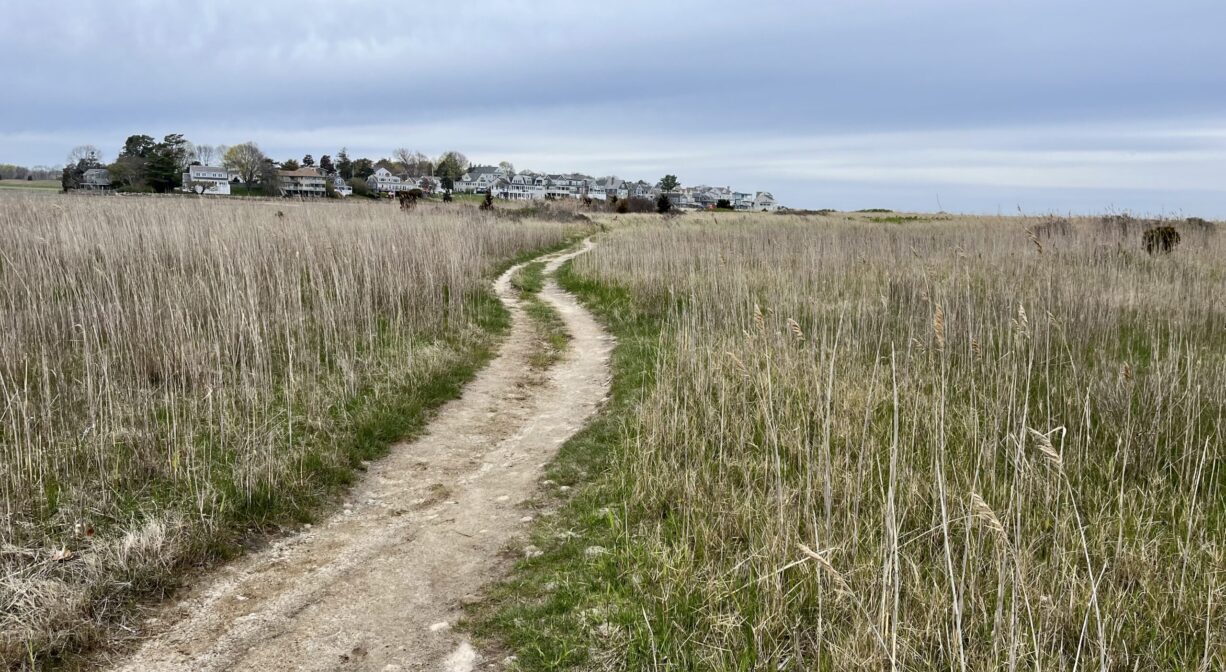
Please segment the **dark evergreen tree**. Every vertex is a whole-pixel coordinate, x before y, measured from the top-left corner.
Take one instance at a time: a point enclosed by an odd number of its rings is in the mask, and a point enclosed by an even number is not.
[[[362,158],[353,162],[352,172],[354,177],[364,180],[374,174],[375,170],[374,164],[370,159]]]
[[[348,156],[346,148],[343,148],[338,152],[336,166],[338,172],[343,179],[348,180],[354,178],[354,170],[353,163]]]
[[[678,178],[674,175],[669,174],[664,176],[659,182],[657,186],[662,190],[667,192],[670,191],[675,191],[680,185]]]
[[[282,195],[279,172],[276,164],[270,159],[265,158],[260,167],[260,183],[263,193],[267,196],[273,197]]]
[[[79,188],[81,183],[81,176],[76,171],[76,166],[65,166],[62,171],[61,180],[62,191],[67,192]]]
[[[130,156],[134,157],[147,158],[154,150],[157,144],[151,136],[145,135],[133,135],[128,137],[119,155],[121,157]]]

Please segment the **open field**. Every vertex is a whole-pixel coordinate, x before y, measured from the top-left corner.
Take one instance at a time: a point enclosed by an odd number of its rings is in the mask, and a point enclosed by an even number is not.
[[[29,190],[37,189],[40,190],[61,190],[61,184],[59,180],[34,180],[30,181],[22,180],[0,180],[0,188],[12,189]]]
[[[1088,219],[911,217],[821,216],[690,215],[676,220],[623,216],[559,277],[617,334],[613,404],[592,427],[565,446],[549,478],[586,489],[534,535],[542,555],[527,560],[476,614],[476,631],[510,643],[523,669],[1050,669],[1222,669],[1226,662],[1226,267],[1226,237],[1211,223],[1177,223],[1183,242],[1170,254],[1147,255],[1141,243],[1145,222],[1118,217]]]
[[[391,204],[251,202],[205,199],[93,198],[11,193],[0,196],[0,517],[0,660],[12,666],[45,660],[44,656],[96,643],[107,623],[124,617],[133,599],[165,590],[187,565],[229,556],[246,533],[312,519],[312,512],[390,442],[421,429],[431,408],[452,397],[489,357],[508,317],[488,287],[496,272],[515,258],[562,245],[578,231],[571,224],[499,221],[469,206],[423,207],[407,215]]]
[[[267,553],[251,553],[231,571],[246,578],[196,593],[201,605],[130,664],[164,658],[192,670],[173,633],[184,631],[219,669],[237,661],[274,667],[292,641],[344,656],[367,641],[421,641],[416,650],[464,651],[463,634],[435,635],[432,626],[497,571],[499,544],[528,559],[473,610],[472,631],[517,654],[519,669],[1220,669],[1226,662],[1226,464],[1226,240],[1212,222],[1177,222],[1182,241],[1170,254],[1146,254],[1141,236],[1155,224],[1126,218],[986,218],[900,214],[612,216],[561,202],[484,214],[471,204],[422,204],[407,214],[391,203],[177,198],[90,198],[12,191],[0,196],[0,642],[3,664],[34,667],[113,635],[137,601],[173,589],[190,567],[228,558],[259,534],[313,521],[334,496],[356,483],[362,501]],[[604,338],[550,280],[559,259],[524,264],[498,285],[521,319],[495,361],[431,436],[426,420],[493,356],[510,315],[489,288],[498,270],[599,228],[595,247],[555,273],[616,335],[611,402],[557,457],[538,496],[531,547],[509,539],[526,518],[505,492],[527,497],[533,471],[486,477],[490,464],[538,466],[597,404]],[[463,587],[430,597],[413,583],[426,564]],[[425,431],[422,442],[356,477],[395,440]],[[392,618],[402,595],[416,594],[412,619]],[[360,579],[367,591],[358,610],[345,587]],[[581,396],[542,381],[583,381]],[[336,629],[357,612],[364,626]]]

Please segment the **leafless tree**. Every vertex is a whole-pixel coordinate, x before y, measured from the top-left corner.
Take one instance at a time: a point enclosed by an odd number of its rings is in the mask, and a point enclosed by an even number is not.
[[[195,160],[201,164],[207,166],[212,166],[219,155],[216,147],[205,144],[195,146]]]
[[[424,153],[417,151],[412,151],[406,148],[398,148],[393,153],[393,158],[403,166],[404,170],[413,176],[417,176],[432,175],[434,171],[434,164]]]
[[[76,166],[81,160],[103,163],[103,157],[101,151],[94,145],[87,144],[74,147],[67,156],[67,164],[71,166]]]

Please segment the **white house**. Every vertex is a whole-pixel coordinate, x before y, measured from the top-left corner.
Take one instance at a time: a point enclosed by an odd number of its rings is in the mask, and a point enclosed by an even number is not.
[[[490,190],[499,179],[510,177],[504,169],[498,166],[474,166],[454,184],[455,191],[466,193],[484,193]]]
[[[510,176],[502,176],[495,180],[489,188],[494,197],[512,200],[537,200],[546,198],[548,183],[548,178],[543,175],[539,175],[529,172],[525,172]]]
[[[353,188],[338,174],[334,174],[331,178],[334,190],[340,197],[350,197],[353,193]]]
[[[684,191],[673,191],[669,192],[660,192],[667,197],[671,205],[678,208],[690,208],[694,205],[690,194]]]
[[[394,194],[411,190],[418,186],[411,182],[405,182],[401,178],[394,175],[385,168],[380,168],[373,174],[367,178],[367,185],[373,192],[390,193]]]
[[[610,176],[594,180],[589,185],[589,195],[594,198],[602,199],[606,199],[611,196],[618,196],[624,182],[618,178]]]
[[[757,192],[752,203],[751,209],[754,211],[767,212],[775,212],[779,207],[771,193],[767,192]]]
[[[580,174],[569,174],[565,175],[547,175],[547,193],[555,197],[567,197],[578,198],[589,194],[591,178]]]
[[[414,184],[426,194],[433,194],[442,191],[441,182],[439,178],[432,176],[423,176],[419,177],[408,177],[403,181]]]
[[[182,190],[201,194],[216,195],[231,195],[229,170],[221,167],[193,165],[188,167],[188,172],[182,174]]]
[[[755,194],[746,192],[733,192],[731,200],[734,208],[738,210],[752,210]]]

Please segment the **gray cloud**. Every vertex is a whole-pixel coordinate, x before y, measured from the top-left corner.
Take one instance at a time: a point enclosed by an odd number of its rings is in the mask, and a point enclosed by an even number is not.
[[[955,0],[724,3],[681,0],[666,5],[630,0],[611,5],[540,0],[505,0],[444,7],[436,3],[294,2],[34,2],[0,0],[0,42],[26,62],[6,70],[0,118],[0,162],[56,163],[74,143],[94,142],[112,154],[127,134],[183,132],[197,142],[232,143],[254,139],[277,157],[333,152],[342,145],[377,158],[402,145],[437,152],[454,146],[481,160],[509,159],[521,166],[648,177],[675,171],[685,180],[772,189],[788,204],[817,206],[892,201],[899,207],[936,207],[927,194],[940,187],[946,208],[983,209],[984,202],[1025,200],[1039,206],[1152,210],[1184,204],[1226,215],[1222,128],[1226,128],[1226,76],[1216,42],[1226,6],[1207,0],[1007,3]]]

